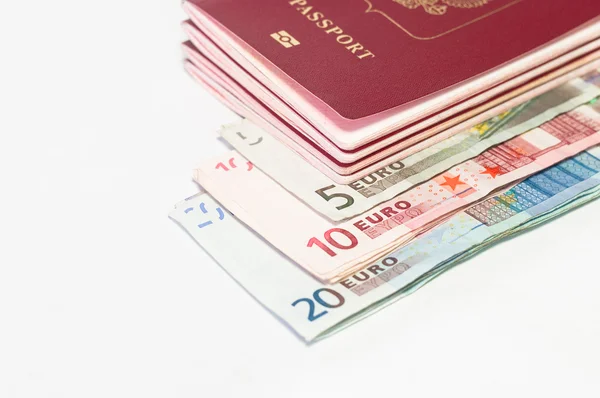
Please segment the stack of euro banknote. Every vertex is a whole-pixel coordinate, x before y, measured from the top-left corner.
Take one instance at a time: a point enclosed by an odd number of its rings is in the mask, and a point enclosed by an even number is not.
[[[265,2],[193,0],[183,4],[191,19],[183,24],[191,41],[184,44],[187,71],[203,86],[244,118],[218,131],[232,149],[200,162],[192,174],[203,192],[176,205],[171,215],[215,260],[253,296],[308,341],[323,338],[397,300],[458,263],[506,237],[534,227],[600,196],[600,63],[596,49],[600,42],[600,2],[588,1],[556,23],[554,13],[539,13],[541,6],[560,12],[576,6],[561,0],[551,5],[539,0],[507,1],[456,0],[375,2],[360,0],[341,8],[337,1],[269,0]],[[554,23],[543,32],[518,33],[507,27],[489,32],[489,25],[500,26],[504,20],[525,20],[534,26]],[[488,47],[510,38],[505,51],[481,59]],[[474,55],[472,65],[457,53],[467,47]],[[433,69],[408,71],[408,66],[424,65],[426,60]],[[440,72],[442,67],[460,68],[448,76]],[[404,73],[386,72],[392,64]],[[452,43],[454,51],[438,52]],[[402,44],[402,51],[389,48]]]

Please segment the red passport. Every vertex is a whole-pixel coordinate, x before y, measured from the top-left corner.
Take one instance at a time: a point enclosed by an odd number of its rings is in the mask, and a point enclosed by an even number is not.
[[[256,1],[189,0],[184,6],[195,24],[243,68],[342,150],[352,150],[409,125],[422,121],[440,112],[450,116],[455,105],[587,43],[600,36],[599,22],[600,2],[593,0],[478,0],[269,0]]]

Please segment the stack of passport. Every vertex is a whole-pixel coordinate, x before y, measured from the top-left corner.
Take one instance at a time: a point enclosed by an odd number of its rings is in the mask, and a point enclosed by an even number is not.
[[[182,25],[190,40],[184,46],[188,71],[232,109],[261,127],[338,183],[353,181],[401,158],[408,156],[528,100],[600,65],[600,2],[596,0],[353,0],[263,0],[259,1],[187,0],[183,5],[191,20]]]
[[[600,0],[370,0],[187,0],[183,5],[190,19],[182,24],[189,40],[183,44],[186,69],[198,82],[244,119],[222,127],[220,134],[234,149],[199,162],[193,177],[206,191],[177,204],[171,214],[240,284],[307,341],[325,337],[409,293],[465,259],[504,239],[535,227],[600,196]]]

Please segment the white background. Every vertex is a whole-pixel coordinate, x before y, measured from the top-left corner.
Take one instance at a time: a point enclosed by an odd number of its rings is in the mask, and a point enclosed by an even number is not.
[[[237,117],[199,88],[182,70],[179,23],[184,17],[177,0],[33,1],[1,1],[0,17],[0,397],[340,397],[500,397],[600,397],[600,268],[597,254],[600,202],[593,203],[541,228],[489,250],[448,273],[411,296],[335,336],[307,347],[231,280],[187,235],[166,217],[173,204],[199,190],[190,178],[194,162],[225,150],[215,133],[219,126]]]

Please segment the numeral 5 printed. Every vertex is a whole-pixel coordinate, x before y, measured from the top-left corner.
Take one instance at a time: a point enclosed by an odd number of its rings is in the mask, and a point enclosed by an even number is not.
[[[335,193],[327,194],[326,191],[330,190],[336,187],[335,185],[331,185],[317,190],[315,192],[324,199],[329,202],[331,200],[335,198],[342,198],[346,200],[346,202],[336,207],[337,210],[341,210],[345,208],[349,207],[353,205],[355,201],[350,195],[342,193]]]

